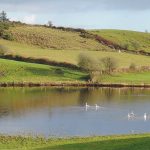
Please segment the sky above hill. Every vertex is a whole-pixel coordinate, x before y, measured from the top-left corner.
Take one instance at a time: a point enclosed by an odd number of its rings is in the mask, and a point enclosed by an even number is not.
[[[35,24],[33,23],[46,24],[50,19],[54,25],[59,26],[67,26],[84,28],[93,29],[122,29],[137,30],[141,31],[150,30],[150,0],[0,0],[0,11],[4,10],[8,13],[8,17],[12,20],[19,20],[23,22],[28,23]]]

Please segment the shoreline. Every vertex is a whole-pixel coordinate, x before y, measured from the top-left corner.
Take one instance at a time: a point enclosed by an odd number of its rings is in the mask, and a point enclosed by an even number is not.
[[[58,138],[59,139],[53,139],[55,138],[48,139],[41,137],[34,138],[32,137],[12,136],[0,136],[0,149],[12,149],[16,150],[20,149],[45,150],[49,150],[47,149],[54,150],[58,149],[65,150],[78,150],[76,149],[85,150],[92,150],[90,149],[97,150],[97,149],[104,150],[109,150],[109,149],[113,150],[117,149],[136,150],[142,150],[149,149],[150,144],[149,143],[150,138],[150,134],[147,133],[147,134],[119,135],[121,136],[116,135],[112,136],[102,136],[82,137],[66,138],[62,139]]]
[[[46,82],[48,83],[42,82],[44,83],[40,82],[38,83],[26,82],[9,82],[7,83],[0,83],[0,87],[100,87],[121,88],[127,87],[128,88],[150,88],[150,84],[133,84],[117,83],[85,83],[87,82],[83,83],[67,82],[61,82],[63,83],[58,82],[54,83],[55,82]]]

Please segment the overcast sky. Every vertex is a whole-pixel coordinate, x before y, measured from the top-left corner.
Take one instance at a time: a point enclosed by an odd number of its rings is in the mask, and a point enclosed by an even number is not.
[[[115,29],[122,29],[137,30],[141,31],[150,30],[150,0],[0,0],[0,11],[4,10],[8,13],[8,17],[12,20],[19,20],[23,22],[34,24],[35,23],[46,24],[50,19],[54,25],[61,26],[68,26],[85,28],[98,29],[106,29],[110,28]]]

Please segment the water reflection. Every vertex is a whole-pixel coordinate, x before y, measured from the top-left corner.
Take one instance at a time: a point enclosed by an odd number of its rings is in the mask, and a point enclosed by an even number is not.
[[[125,88],[121,89],[113,88],[0,88],[0,133],[19,134],[21,131],[25,133],[31,133],[49,135],[60,135],[62,136],[67,135],[72,136],[79,135],[83,136],[96,135],[117,134],[130,133],[132,130],[142,132],[150,132],[150,115],[149,117],[150,111],[150,89],[141,89]],[[136,115],[130,118],[129,113],[133,111]],[[86,107],[86,102],[87,104],[90,107]]]

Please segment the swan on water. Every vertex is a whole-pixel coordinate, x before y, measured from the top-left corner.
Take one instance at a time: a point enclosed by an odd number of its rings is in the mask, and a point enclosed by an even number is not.
[[[130,113],[128,113],[128,119],[132,119],[136,116],[135,115],[133,111]]]
[[[144,118],[145,122],[147,119],[147,115],[148,114],[144,113]]]
[[[89,107],[90,107],[86,102],[85,108],[86,106],[86,112]]]
[[[100,107],[100,105],[99,107],[96,103],[95,106],[97,111]]]

